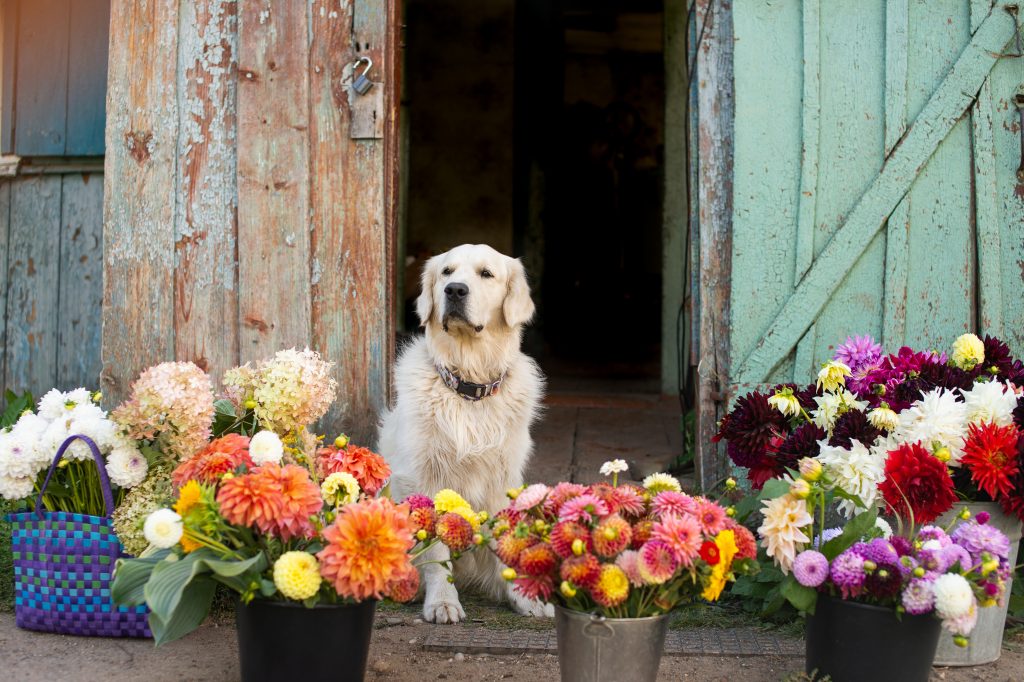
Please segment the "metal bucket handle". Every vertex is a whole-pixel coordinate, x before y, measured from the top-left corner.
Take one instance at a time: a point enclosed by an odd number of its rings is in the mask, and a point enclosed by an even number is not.
[[[597,614],[590,614],[590,620],[582,629],[582,633],[589,637],[599,639],[604,639],[613,637],[615,633],[611,625],[607,623],[605,617]]]

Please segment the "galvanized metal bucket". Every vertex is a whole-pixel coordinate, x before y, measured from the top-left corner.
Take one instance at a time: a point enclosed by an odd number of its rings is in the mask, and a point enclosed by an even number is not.
[[[954,645],[952,636],[944,631],[939,643],[934,662],[935,666],[969,666],[987,664],[995,661],[1000,657],[1004,629],[1008,608],[1008,596],[1002,606],[997,605],[979,610],[977,623],[969,638],[969,646],[961,648]],[[1021,522],[1016,517],[1005,514],[997,503],[990,502],[972,502],[965,505],[958,504],[955,509],[940,517],[937,525],[948,527],[953,521],[961,508],[966,505],[974,517],[983,510],[990,514],[989,524],[1006,534],[1010,542],[1009,564],[1016,567],[1019,544],[1022,536]],[[1007,594],[1012,588],[1012,577],[1007,586]]]
[[[665,642],[669,617],[665,615],[652,617],[615,619],[556,607],[556,624],[561,682],[655,682]]]

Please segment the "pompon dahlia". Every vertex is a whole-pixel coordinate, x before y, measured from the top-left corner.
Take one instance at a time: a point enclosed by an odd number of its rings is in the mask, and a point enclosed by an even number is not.
[[[428,507],[419,507],[411,510],[410,517],[415,531],[423,530],[428,536],[435,534],[435,527],[437,519],[437,514],[432,505]]]
[[[698,504],[696,499],[684,493],[672,491],[664,491],[655,496],[651,503],[652,509],[659,517],[671,514],[679,516],[686,515],[693,515],[697,513]]]
[[[859,542],[854,544],[851,549],[856,553],[866,560],[872,561],[877,565],[898,563],[900,556],[892,543],[883,538],[875,538],[867,542]]]
[[[562,506],[566,501],[584,494],[588,491],[588,487],[580,484],[565,482],[559,482],[551,491],[545,500],[544,506],[545,512],[549,514],[558,515]]]
[[[464,517],[455,512],[446,512],[438,518],[435,524],[435,533],[440,540],[453,551],[463,551],[471,546],[473,537],[473,527]]]
[[[412,494],[405,498],[402,503],[407,504],[412,511],[420,508],[427,508],[434,509],[434,501],[428,496],[420,494]]]
[[[420,587],[420,577],[418,569],[410,563],[408,567],[388,588],[387,597],[393,601],[399,603],[404,603],[412,601],[417,595]]]
[[[594,551],[600,556],[607,558],[613,557],[631,545],[632,529],[629,523],[616,513],[600,520],[593,530],[592,536]]]
[[[315,557],[307,552],[297,551],[289,551],[281,555],[273,565],[273,581],[278,590],[287,598],[300,601],[314,596],[319,590],[321,582],[320,567]]]
[[[633,524],[633,535],[631,544],[631,548],[637,550],[648,540],[651,538],[654,524],[654,520],[650,518],[643,518]]]
[[[604,608],[612,608],[622,603],[629,595],[629,581],[624,571],[615,564],[603,564],[598,579],[590,591],[595,602]]]
[[[700,525],[701,530],[705,535],[712,536],[717,535],[724,527],[724,523],[727,517],[724,509],[716,503],[701,497],[697,499],[697,509],[694,515]]]
[[[516,578],[514,582],[516,590],[529,599],[548,602],[554,590],[554,584],[550,575],[532,576],[534,575],[524,575]]]
[[[736,558],[741,559],[754,559],[757,555],[757,544],[754,536],[749,529],[730,518],[726,518],[725,528],[733,530],[737,547],[737,553]]]
[[[339,471],[348,473],[354,476],[359,483],[361,489],[371,496],[375,495],[383,488],[391,474],[390,468],[382,456],[373,452],[367,448],[348,443],[345,448],[338,448],[333,446],[322,448],[317,453],[317,466],[320,476],[324,478],[330,474]]]
[[[719,431],[714,438],[716,442],[723,439],[731,443],[735,443],[744,451],[751,453],[761,453],[767,449],[771,440],[787,432],[786,419],[781,413],[769,404],[767,395],[755,391],[738,398],[735,407],[721,423]]]
[[[518,567],[519,558],[524,551],[537,541],[531,536],[519,536],[514,532],[506,532],[497,539],[496,544],[495,551],[501,561],[507,566],[514,568]]]
[[[698,554],[703,540],[700,523],[695,516],[678,516],[668,515],[652,525],[651,541],[662,541],[670,548],[678,562],[690,567]]]
[[[269,534],[276,528],[284,503],[280,480],[255,473],[250,473],[224,481],[217,493],[216,499],[222,516],[231,524],[244,527],[256,527],[262,534]]]
[[[574,521],[589,524],[594,523],[598,518],[608,514],[608,509],[604,502],[592,494],[587,493],[572,498],[563,503],[559,511],[559,521]]]
[[[557,563],[557,558],[549,544],[541,542],[527,548],[520,553],[518,565],[520,570],[526,574],[536,576],[548,574],[553,571]]]
[[[902,587],[902,574],[897,565],[886,563],[877,565],[874,571],[867,574],[864,581],[864,588],[867,593],[878,599],[892,599],[898,595]]]
[[[625,550],[616,558],[615,563],[623,570],[633,587],[639,587],[645,584],[643,578],[640,574],[639,569],[639,552],[635,550]]]
[[[593,587],[599,577],[602,565],[594,555],[585,553],[579,556],[573,556],[563,561],[559,570],[560,577],[578,587],[589,588]]]
[[[281,467],[275,464],[266,464],[257,469],[253,475],[276,481],[281,491],[281,507],[274,521],[271,532],[286,542],[297,537],[310,538],[315,530],[309,517],[320,511],[323,506],[320,488],[311,480],[308,470],[299,465],[288,465]]]
[[[956,501],[953,483],[945,465],[919,444],[915,442],[902,444],[890,451],[885,466],[886,479],[878,486],[886,503],[897,515],[911,515],[915,524],[928,524],[953,506]]]
[[[248,452],[249,438],[238,434],[228,434],[212,441],[198,453],[181,463],[171,474],[171,479],[175,486],[179,487],[191,479],[210,485],[217,484],[224,474],[233,472],[243,466],[251,470],[254,465]]]
[[[854,552],[847,550],[838,555],[831,563],[830,574],[832,582],[839,588],[845,598],[858,595],[862,588],[865,579],[864,560]]]
[[[806,550],[798,554],[793,564],[793,573],[796,579],[801,585],[809,587],[816,587],[822,584],[828,577],[829,561],[823,554],[814,550]]]
[[[344,506],[333,523],[323,530],[325,546],[317,555],[321,565],[321,575],[334,586],[339,596],[359,600],[382,597],[395,582],[407,576],[411,564],[408,551],[414,544],[411,525],[406,508],[396,506],[387,498],[379,498]]]
[[[639,573],[647,584],[662,584],[671,579],[680,566],[680,562],[675,551],[669,544],[659,539],[652,539],[643,545],[639,551]]]
[[[927,580],[914,578],[910,581],[904,590],[901,598],[901,602],[906,612],[912,615],[918,615],[931,612],[934,607],[934,595],[931,582]]]
[[[574,540],[578,539],[582,541],[586,551],[592,551],[593,546],[590,531],[582,525],[574,521],[562,521],[555,524],[550,531],[550,542],[554,550],[560,557],[565,558],[573,556],[572,547]]]
[[[1011,494],[1014,489],[1012,480],[1018,469],[1018,444],[1020,433],[1016,425],[999,426],[987,422],[980,425],[970,424],[968,428],[968,436],[964,445],[964,454],[960,464],[969,470],[973,481],[987,494],[994,499]]]
[[[838,418],[833,429],[832,435],[829,439],[829,445],[850,448],[852,440],[856,440],[869,447],[883,432],[871,424],[866,413],[859,410],[849,410]]]

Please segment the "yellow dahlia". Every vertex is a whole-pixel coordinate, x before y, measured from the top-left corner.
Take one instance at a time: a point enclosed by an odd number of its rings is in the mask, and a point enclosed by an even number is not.
[[[714,542],[718,549],[718,562],[712,566],[712,571],[708,583],[702,593],[703,598],[709,601],[714,601],[718,599],[726,584],[731,571],[732,562],[738,551],[734,530],[723,530],[715,538]]]
[[[984,361],[985,353],[984,343],[974,334],[968,333],[957,338],[953,345],[951,359],[954,364],[964,369],[970,370],[979,364]]]
[[[321,491],[324,501],[334,506],[343,506],[357,501],[360,493],[360,487],[355,477],[347,472],[336,472],[328,475],[321,485]]]
[[[840,387],[845,386],[846,377],[851,376],[851,370],[849,366],[840,361],[833,360],[823,364],[821,369],[818,374],[816,382],[817,386],[829,392],[836,392]]]
[[[666,491],[681,492],[681,485],[677,479],[665,473],[656,473],[648,476],[643,480],[642,484],[644,488],[653,494]]]
[[[450,489],[444,489],[435,494],[434,501],[435,510],[440,514],[454,511],[458,508],[471,508],[468,502],[456,492]]]
[[[609,608],[619,605],[629,596],[629,581],[624,571],[617,564],[603,564],[596,583],[591,591],[594,601],[605,608]]]
[[[274,564],[273,573],[274,582],[279,591],[287,598],[301,601],[315,595],[319,589],[321,583],[320,566],[315,557],[308,553],[300,551],[290,551],[283,554]]]
[[[202,492],[201,485],[194,479],[188,481],[180,490],[178,499],[173,508],[180,516],[185,517],[188,512],[199,504]]]

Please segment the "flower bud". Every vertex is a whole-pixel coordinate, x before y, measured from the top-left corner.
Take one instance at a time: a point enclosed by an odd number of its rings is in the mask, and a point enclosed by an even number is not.
[[[342,449],[346,448],[349,442],[348,436],[344,434],[341,434],[335,438],[334,443],[335,447]]]
[[[725,482],[725,486],[727,490],[732,490],[737,487],[737,483],[734,478],[730,477]]]
[[[416,532],[416,538],[421,541],[426,540],[428,536],[427,532],[423,529],[421,529]]]
[[[735,507],[731,506],[730,506],[726,508],[726,515],[731,518],[735,517],[736,513],[736,511]]]
[[[577,538],[572,541],[571,547],[572,551],[575,556],[579,556],[583,554],[585,547],[584,543],[581,539]]]
[[[820,461],[814,458],[804,457],[799,462],[799,472],[802,478],[808,481],[814,482],[820,479],[823,473],[823,469]]]
[[[482,510],[482,511],[478,512],[477,515],[478,520],[482,523],[488,520],[489,516],[488,512]]]
[[[971,514],[970,510],[966,507],[964,507],[959,514],[959,518],[963,520],[967,520],[971,518]]]
[[[572,598],[576,595],[577,591],[570,582],[566,581],[562,581],[560,586],[560,590],[561,594],[567,598]]]
[[[951,458],[951,453],[948,447],[942,446],[935,450],[934,455],[939,461],[944,462],[948,462]]]
[[[863,566],[864,570],[868,572],[873,572],[877,568],[877,564],[870,560],[863,560]]]
[[[234,474],[231,472],[227,472],[221,476],[221,481],[224,481],[229,480],[234,478]]]
[[[453,575],[449,573],[446,577],[447,582],[450,583],[454,583],[454,577]]]
[[[919,566],[914,568],[912,572],[914,577],[919,578],[923,577],[927,571],[922,567]]]
[[[102,401],[103,394],[99,391],[95,391],[97,392],[92,393],[91,397],[93,401],[94,402],[98,404]]]
[[[547,524],[541,519],[537,519],[534,523],[534,529],[539,533],[544,533],[547,529]]]
[[[959,647],[964,648],[968,646],[969,642],[968,638],[964,636],[960,635],[956,635],[953,639],[954,644]]]
[[[982,575],[987,576],[999,568],[999,561],[993,558],[982,562]]]
[[[254,399],[249,399],[243,402],[243,407],[248,410],[252,410],[257,407],[257,403]]]
[[[790,485],[790,494],[799,499],[805,499],[809,497],[811,492],[810,484],[805,479],[797,479]]]
[[[506,492],[506,496],[513,500],[517,498],[520,492],[520,488],[509,488]]]
[[[501,573],[502,578],[507,581],[512,581],[516,579],[517,575],[516,571],[512,568],[506,567]]]
[[[478,546],[483,544],[484,540],[483,536],[479,533],[475,533],[472,538],[473,544]]]
[[[988,511],[981,511],[975,516],[977,523],[983,525],[988,523],[991,517]]]

